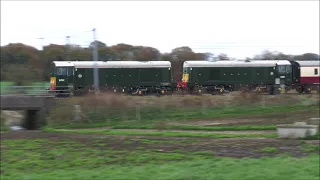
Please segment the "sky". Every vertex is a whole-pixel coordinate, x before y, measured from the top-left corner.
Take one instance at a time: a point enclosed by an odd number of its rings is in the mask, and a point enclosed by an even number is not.
[[[96,28],[96,39],[103,42],[110,46],[119,43],[156,47],[161,53],[169,52],[173,49],[180,46],[189,46],[196,52],[210,52],[214,54],[225,53],[231,57],[240,58],[251,57],[265,50],[276,51],[295,55],[309,52],[319,54],[319,1],[313,1],[180,1],[47,1],[1,1],[1,46],[11,43],[23,43],[41,49],[43,44],[66,44],[66,36],[70,36],[70,43],[80,45],[84,47],[94,40],[92,29]]]

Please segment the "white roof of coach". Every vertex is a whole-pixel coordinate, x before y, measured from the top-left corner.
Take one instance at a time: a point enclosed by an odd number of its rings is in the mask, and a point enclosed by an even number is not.
[[[98,68],[141,68],[160,67],[166,67],[170,68],[172,66],[171,65],[170,61],[105,61],[97,61]],[[95,64],[95,62],[93,61],[68,61],[70,62],[62,61],[55,61],[56,66],[73,66],[76,68],[93,68]],[[65,63],[60,63],[63,62]]]
[[[248,62],[244,61],[233,61],[235,60],[230,61],[226,60],[228,61],[185,61],[183,66],[186,67],[273,67],[277,65],[291,65],[291,63],[289,61],[285,60],[252,60]]]
[[[295,61],[301,65],[299,66],[306,67],[319,67],[320,65],[320,61],[319,60],[316,60],[312,61]]]

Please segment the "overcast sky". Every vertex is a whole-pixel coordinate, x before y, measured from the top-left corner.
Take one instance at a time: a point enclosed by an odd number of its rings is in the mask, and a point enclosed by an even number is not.
[[[215,1],[177,1],[173,2],[167,1],[139,1],[118,1],[58,1],[54,2],[28,1],[1,1],[1,45],[20,42],[39,48],[43,45],[53,44],[66,44],[65,36],[71,36],[70,43],[86,46],[92,41],[92,28],[97,28],[97,39],[109,45],[121,43],[156,47],[160,52],[169,52],[174,48],[180,46],[189,46],[196,52],[226,53],[230,56],[239,58],[250,57],[261,52],[266,49],[279,51],[292,54],[299,54],[308,52],[319,53],[319,1]],[[42,42],[38,38],[45,38]]]

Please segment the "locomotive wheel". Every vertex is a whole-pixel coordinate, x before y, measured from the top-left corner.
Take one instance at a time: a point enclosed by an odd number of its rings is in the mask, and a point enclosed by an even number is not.
[[[270,89],[270,93],[268,94],[273,95],[280,94],[279,90],[280,92],[280,90],[275,87],[271,87]]]
[[[286,95],[288,93],[290,89],[286,87],[285,90]]]
[[[218,92],[216,90],[212,90],[211,93],[213,95],[218,95]]]
[[[195,93],[195,87],[193,87],[189,89],[189,93],[190,95],[194,95]]]
[[[212,95],[223,95],[224,94],[224,90],[222,89],[217,90],[219,89],[216,90],[216,89],[212,91]]]
[[[303,93],[304,90],[303,87],[298,88],[300,87],[296,88],[296,90],[299,94]]]
[[[186,92],[182,89],[177,89],[173,91],[172,94],[173,95],[184,95],[185,93]]]

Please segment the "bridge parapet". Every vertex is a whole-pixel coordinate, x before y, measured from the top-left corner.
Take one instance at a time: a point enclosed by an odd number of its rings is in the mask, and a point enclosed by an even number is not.
[[[1,95],[1,107],[0,105],[1,110],[39,110],[43,108],[46,108],[46,105],[49,103],[45,101],[52,101],[54,98],[54,96],[33,96],[15,95]]]
[[[50,95],[44,96],[12,95],[1,95],[1,104],[0,109],[3,110],[24,110],[26,111],[26,115],[21,125],[25,128],[28,129],[37,129],[45,125],[46,123],[46,116],[50,110],[55,101],[55,97]]]

